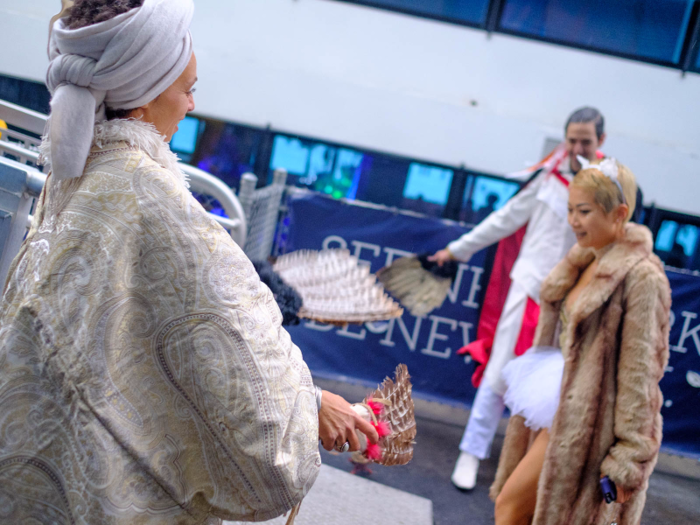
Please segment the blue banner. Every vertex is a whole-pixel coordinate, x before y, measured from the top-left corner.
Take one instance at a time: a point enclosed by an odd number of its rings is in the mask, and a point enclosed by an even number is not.
[[[670,341],[670,356],[666,374],[660,383],[665,400],[662,412],[663,418],[664,447],[672,451],[700,459],[700,362],[700,276],[691,273],[667,268],[666,272],[672,289],[672,303]]]
[[[474,366],[469,360],[455,354],[457,350],[474,339],[484,282],[484,253],[479,253],[467,264],[461,264],[451,292],[442,307],[419,319],[406,311],[401,318],[387,322],[352,325],[343,328],[312,322],[305,322],[289,330],[294,341],[302,350],[306,361],[314,374],[344,376],[376,384],[392,373],[398,363],[405,363],[411,375],[415,390],[425,397],[434,397],[447,402],[470,404],[475,392],[470,380]],[[302,249],[347,248],[375,272],[397,258],[413,253],[432,252],[442,248],[468,230],[456,223],[390,211],[383,208],[362,206],[302,192],[289,200],[289,230],[285,245],[286,252]]]
[[[322,376],[347,378],[376,384],[392,373],[398,363],[405,363],[412,376],[415,391],[422,397],[448,403],[469,405],[475,393],[470,381],[475,366],[469,359],[456,355],[456,350],[475,339],[482,296],[487,284],[485,277],[485,252],[479,252],[466,264],[461,264],[458,276],[443,306],[422,319],[405,312],[401,318],[388,322],[353,325],[343,328],[312,322],[303,322],[298,326],[289,328],[292,338],[302,350],[306,361],[313,372]],[[380,207],[334,200],[317,194],[298,192],[291,195],[287,220],[288,232],[284,247],[285,252],[301,249],[347,248],[375,272],[396,258],[412,253],[434,252],[469,230],[457,223],[399,212]],[[661,385],[665,400],[662,412],[664,419],[664,448],[669,451],[700,458],[700,419],[697,414],[700,403],[700,276],[668,270],[668,275],[673,293],[669,366]]]

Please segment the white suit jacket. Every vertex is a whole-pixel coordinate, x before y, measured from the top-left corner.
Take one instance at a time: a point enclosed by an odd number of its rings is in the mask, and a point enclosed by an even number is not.
[[[527,228],[520,252],[509,277],[525,289],[529,297],[538,302],[541,284],[543,280],[575,243],[575,237],[567,221],[568,187],[554,175],[551,169],[542,172],[500,209],[492,213],[472,230],[448,245],[449,250],[458,260],[467,261],[477,252],[514,233],[527,223]],[[570,181],[573,177],[567,156],[559,165],[558,169],[562,176]]]

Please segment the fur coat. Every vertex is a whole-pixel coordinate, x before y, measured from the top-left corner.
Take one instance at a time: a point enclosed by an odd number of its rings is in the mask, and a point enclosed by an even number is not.
[[[652,252],[652,235],[646,227],[629,223],[623,238],[602,255],[592,280],[581,292],[570,313],[563,351],[565,362],[559,407],[550,432],[550,438],[538,487],[537,501],[533,525],[607,525],[615,521],[620,525],[639,524],[645,502],[648,480],[657,460],[662,434],[660,382],[669,356],[670,287],[661,262]],[[543,282],[541,294],[541,312],[534,344],[555,346],[560,328],[559,315],[562,302],[583,271],[594,260],[594,252],[576,245]],[[534,438],[521,416],[511,418],[491,495],[495,499]],[[632,494],[626,503],[605,504],[598,480],[605,475]]]

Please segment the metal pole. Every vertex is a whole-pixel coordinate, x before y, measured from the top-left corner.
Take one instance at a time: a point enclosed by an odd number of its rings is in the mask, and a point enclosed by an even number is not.
[[[34,168],[20,164],[9,159],[0,156],[0,289],[4,289],[4,285],[12,262],[19,251],[27,231],[27,222],[35,196],[41,191],[45,177]]]
[[[273,184],[274,192],[270,197],[268,201],[264,221],[264,231],[262,243],[260,250],[260,259],[266,259],[271,255],[274,242],[275,232],[277,227],[281,204],[284,193],[287,176],[287,171],[284,169],[276,169],[273,174]]]
[[[257,183],[258,179],[253,173],[246,173],[242,175],[238,196],[238,199],[241,204],[246,219],[249,223],[249,228],[253,201],[253,196]]]

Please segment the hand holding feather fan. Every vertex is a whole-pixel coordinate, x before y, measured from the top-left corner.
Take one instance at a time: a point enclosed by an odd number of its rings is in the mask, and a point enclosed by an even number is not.
[[[376,445],[369,443],[365,436],[358,431],[361,445],[361,454],[367,459],[386,466],[403,465],[407,464],[413,457],[413,447],[416,434],[416,427],[410,377],[406,365],[401,364],[396,368],[394,381],[387,377],[382,384],[361,403],[353,405],[353,409],[362,417],[371,423],[378,432],[380,439]]]
[[[373,461],[386,466],[405,465],[413,458],[413,447],[416,434],[416,426],[414,414],[414,406],[411,393],[412,389],[410,378],[406,365],[401,364],[396,368],[394,381],[387,377],[377,389],[365,398],[363,402],[353,405],[353,409],[362,417],[371,423],[378,432],[380,439],[376,445],[369,443],[365,435],[356,429],[361,445],[361,452],[352,453],[354,458],[358,453],[365,462]],[[298,514],[302,502],[298,502],[290,512],[286,525],[293,525]]]
[[[381,269],[377,274],[378,281],[383,284],[386,290],[393,295],[413,316],[424,316],[442,305],[451,287],[458,270],[458,263],[454,261],[447,262],[441,266],[428,260],[428,254],[423,254],[418,256],[398,258],[391,265]]]

